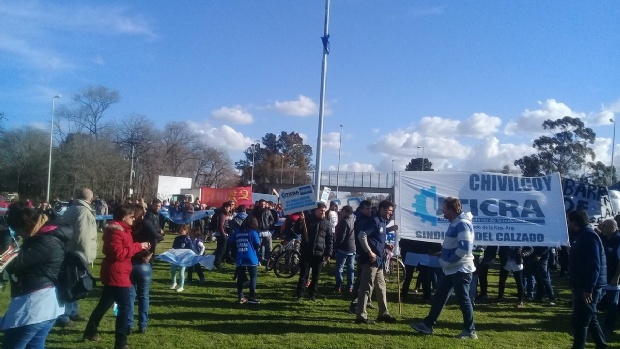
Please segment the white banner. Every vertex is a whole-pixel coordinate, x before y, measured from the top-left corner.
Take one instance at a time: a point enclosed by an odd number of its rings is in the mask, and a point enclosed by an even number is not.
[[[562,178],[562,185],[566,212],[570,212],[576,210],[584,210],[588,213],[589,217],[595,217],[611,215],[612,207],[609,196],[607,187],[603,186],[599,186],[587,183],[580,182],[567,178]]]
[[[461,199],[463,212],[472,212],[475,235],[475,244],[497,246],[547,246],[568,245],[568,238],[562,189],[559,174],[554,174],[541,177],[522,177],[491,173],[435,172],[397,172],[395,185],[396,220],[399,227],[400,238],[436,242],[442,242],[449,223],[443,216],[442,210],[445,198],[450,196]]]
[[[302,186],[283,190],[280,193],[280,197],[284,215],[286,215],[302,211],[316,208],[317,204],[312,185],[306,185]]]

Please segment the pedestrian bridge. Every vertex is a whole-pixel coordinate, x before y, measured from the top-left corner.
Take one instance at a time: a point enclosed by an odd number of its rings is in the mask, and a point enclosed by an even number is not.
[[[349,192],[380,193],[386,193],[393,196],[394,186],[394,173],[364,172],[322,171],[320,183],[321,187],[329,187],[332,191]],[[307,180],[300,184],[298,176],[296,182],[289,180],[286,176],[282,177],[281,183],[273,183],[269,184],[270,187],[277,190],[286,189],[306,184],[314,184],[315,172],[307,172]]]

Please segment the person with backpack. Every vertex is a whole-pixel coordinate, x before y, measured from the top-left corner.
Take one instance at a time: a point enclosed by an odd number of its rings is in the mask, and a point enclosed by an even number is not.
[[[47,337],[57,318],[64,313],[64,306],[57,297],[55,281],[59,274],[64,260],[66,246],[72,237],[73,231],[68,227],[61,227],[50,220],[49,216],[33,208],[29,208],[25,202],[17,202],[9,206],[6,215],[7,225],[17,233],[23,240],[22,246],[17,255],[5,269],[10,276],[11,286],[11,300],[0,329],[4,332],[2,344],[2,348],[43,348]]]
[[[118,307],[118,312],[115,325],[115,349],[123,348],[129,348],[127,344],[127,333],[130,304],[130,290],[132,286],[130,275],[132,268],[131,258],[142,250],[147,250],[151,247],[149,242],[133,242],[132,227],[135,219],[133,206],[129,205],[122,205],[115,210],[112,221],[104,228],[103,237],[103,251],[104,257],[101,265],[100,278],[103,288],[99,302],[91,314],[83,335],[85,341],[99,342],[100,338],[98,331],[99,324],[107,311],[116,303]]]
[[[170,269],[171,280],[171,284],[170,289],[172,290],[176,289],[177,292],[184,292],[185,276],[185,271],[186,267],[173,264],[171,264]],[[187,235],[189,226],[186,224],[180,224],[179,227],[178,236],[174,239],[172,247],[174,249],[188,249],[193,250],[193,244],[191,238]],[[177,285],[176,278],[177,270],[179,272],[179,276],[180,282],[178,290]]]
[[[76,198],[63,214],[62,219],[63,223],[71,226],[74,232],[72,240],[69,243],[69,250],[81,252],[86,256],[89,263],[92,264],[96,258],[98,249],[97,226],[94,211],[92,207],[93,193],[89,188],[84,188],[76,192]],[[69,325],[73,321],[85,321],[86,319],[79,314],[78,302],[70,302],[65,305],[65,315],[58,318],[58,325],[64,327]]]

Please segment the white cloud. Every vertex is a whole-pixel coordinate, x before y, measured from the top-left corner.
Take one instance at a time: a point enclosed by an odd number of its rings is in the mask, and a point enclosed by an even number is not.
[[[294,116],[301,116],[301,117],[318,115],[318,106],[311,98],[301,95],[299,95],[298,99],[293,101],[276,101],[272,107],[275,110],[284,114]]]
[[[340,169],[341,173],[342,171],[357,172],[375,172],[375,167],[373,166],[375,165],[356,162],[353,162],[349,164],[341,164]]]
[[[226,121],[237,124],[250,124],[254,122],[253,116],[241,107],[237,105],[232,107],[222,107],[219,109],[212,111],[211,115],[214,119]]]
[[[484,113],[474,113],[473,115],[463,122],[459,123],[458,128],[459,133],[461,134],[479,138],[489,136],[498,132],[498,128],[501,124],[501,119],[495,116],[491,116]]]
[[[602,106],[600,111],[596,113],[592,113],[588,116],[587,121],[589,125],[608,125],[612,123],[610,119],[616,119],[615,114],[620,113],[620,98],[610,104]]]
[[[323,147],[326,149],[338,150],[340,147],[340,133],[338,132],[329,132],[331,133],[324,134],[323,137]]]
[[[501,124],[501,119],[495,116],[491,116],[484,113],[475,113],[467,119],[463,121],[443,118],[438,116],[426,116],[421,119],[415,130],[424,135],[433,137],[459,134],[460,135],[482,138],[498,132],[498,128]]]
[[[227,125],[222,125],[220,128],[214,127],[207,123],[188,122],[189,127],[200,135],[200,139],[208,145],[212,147],[230,151],[245,151],[253,142],[252,138],[246,136]]]
[[[369,151],[385,154],[389,156],[410,158],[420,156],[424,153],[424,157],[428,158],[432,157],[452,159],[463,159],[467,157],[471,151],[470,148],[462,144],[454,138],[444,137],[422,137],[420,133],[400,130],[380,137],[378,141],[368,146]],[[417,148],[419,146],[424,148]]]
[[[594,151],[595,155],[594,159],[587,157],[586,161],[590,162],[591,161],[600,161],[607,165],[610,165],[611,158],[612,138],[596,137],[594,144],[588,144]],[[619,154],[615,153],[614,156],[615,157]]]
[[[577,117],[584,120],[587,114],[572,111],[565,103],[558,102],[554,99],[549,99],[544,102],[538,102],[540,109],[534,110],[530,110],[526,109],[516,120],[511,121],[505,126],[505,134],[514,134],[519,132],[526,133],[542,134],[544,131],[542,127],[543,122],[548,119],[555,120],[562,118],[566,116]]]
[[[308,136],[304,133],[298,132],[298,133],[300,137],[303,141],[304,144],[309,144],[308,141]]]
[[[534,150],[530,145],[522,144],[502,144],[498,138],[494,137],[487,137],[485,141],[473,147],[472,151],[468,157],[462,163],[461,168],[464,170],[479,171],[487,169],[501,169],[505,164],[514,169],[514,161],[526,155],[534,154]]]
[[[452,135],[456,133],[457,128],[459,124],[459,120],[453,120],[447,119],[437,116],[424,116],[420,121],[415,130],[423,135],[434,136],[448,135]]]
[[[31,45],[25,40],[12,37],[5,34],[0,34],[0,51],[4,51],[16,56],[30,65],[36,68],[41,69],[59,70],[62,69],[70,68],[73,66],[59,53],[45,48],[39,45]]]

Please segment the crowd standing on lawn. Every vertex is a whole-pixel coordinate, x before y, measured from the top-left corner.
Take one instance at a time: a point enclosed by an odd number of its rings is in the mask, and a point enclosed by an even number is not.
[[[507,276],[512,272],[517,286],[517,308],[532,299],[540,301],[546,296],[550,306],[556,303],[548,269],[556,262],[552,248],[523,246],[505,247],[473,245],[474,232],[470,214],[463,212],[459,198],[445,198],[443,209],[444,217],[451,221],[442,244],[400,240],[401,254],[406,265],[401,300],[406,301],[415,269],[419,274],[414,290],[422,289],[424,301],[431,304],[429,314],[419,322],[410,322],[414,332],[431,335],[437,321],[453,291],[463,316],[463,329],[456,337],[462,339],[478,339],[474,319],[474,304],[488,301],[488,273],[490,264],[499,256],[501,266],[497,300],[502,302]],[[60,220],[47,206],[21,202],[11,205],[7,214],[7,223],[23,240],[18,256],[6,270],[11,274],[11,303],[2,323],[4,348],[42,347],[53,324],[66,325],[82,319],[73,305],[66,306],[57,300],[53,277],[59,272],[65,249],[76,249],[83,252],[92,263],[96,254],[96,225],[90,204],[93,198],[93,192],[85,187]],[[377,309],[370,301],[373,289],[378,303],[377,321],[391,323],[398,321],[388,311],[384,270],[384,252],[390,248],[386,240],[387,234],[399,228],[389,224],[396,204],[384,200],[376,207],[364,199],[354,213],[350,206],[344,206],[341,211],[318,202],[316,209],[287,215],[280,234],[287,240],[300,240],[300,270],[294,297],[300,301],[307,291],[310,301],[315,301],[323,267],[332,257],[336,257],[335,294],[348,291],[352,300],[349,311],[355,315],[354,322],[363,325],[372,324],[367,309]],[[103,286],[101,297],[86,326],[83,337],[87,341],[99,341],[98,327],[102,317],[115,302],[118,306],[115,328],[115,348],[128,348],[128,336],[134,332],[134,303],[138,306],[137,333],[147,332],[153,257],[156,245],[163,239],[164,228],[159,213],[161,209],[185,211],[185,206],[192,206],[191,211],[204,208],[200,202],[167,205],[156,199],[146,210],[142,201],[121,203],[110,200],[108,205],[114,219],[103,229],[103,258],[100,275]],[[572,246],[566,260],[559,262],[570,275],[573,315],[572,322],[573,348],[583,348],[589,331],[598,349],[607,347],[606,337],[616,329],[620,271],[620,237],[617,220],[606,220],[594,229],[584,211],[573,211],[567,217]],[[215,267],[226,273],[223,263],[235,261],[234,278],[237,282],[237,303],[260,305],[257,295],[258,267],[269,260],[275,223],[284,215],[275,204],[262,200],[248,210],[244,205],[235,209],[234,201],[225,202],[213,217],[213,224],[191,224],[191,235],[187,235],[190,225],[167,223],[178,232],[172,247],[190,249],[199,255],[205,252],[203,233],[214,232],[217,239]],[[171,288],[180,293],[184,290],[184,268],[171,265]],[[599,303],[606,306],[605,320],[600,325],[597,314]],[[342,273],[346,265],[347,269],[346,287]],[[195,269],[202,283],[201,268]],[[244,289],[247,285],[250,289],[247,298]],[[180,285],[176,281],[177,271],[180,275]]]

